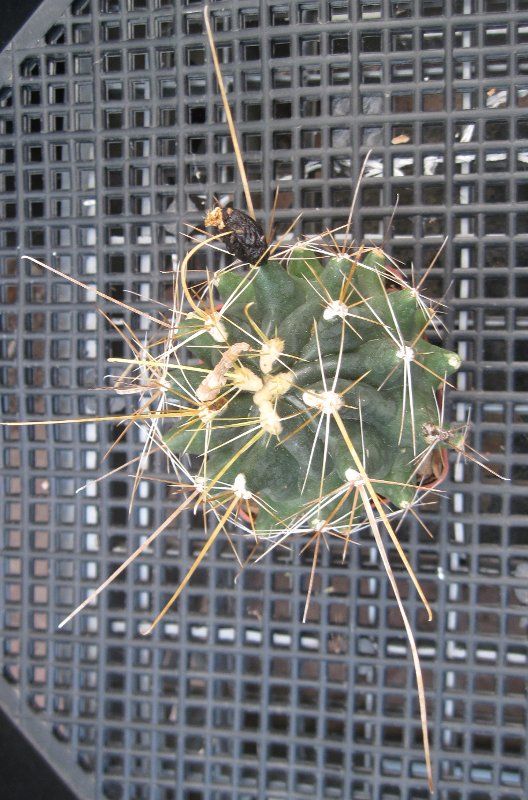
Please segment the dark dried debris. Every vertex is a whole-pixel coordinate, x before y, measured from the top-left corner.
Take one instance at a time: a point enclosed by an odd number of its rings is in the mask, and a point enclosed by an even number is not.
[[[208,212],[205,218],[205,224],[210,227],[216,227],[221,233],[225,230],[230,232],[223,240],[229,253],[244,262],[255,264],[261,259],[268,246],[261,226],[243,211],[237,209],[216,207]]]

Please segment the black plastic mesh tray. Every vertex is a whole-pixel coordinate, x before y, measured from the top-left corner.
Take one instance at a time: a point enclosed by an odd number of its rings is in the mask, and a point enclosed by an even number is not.
[[[472,407],[475,445],[513,480],[509,484],[459,463],[446,496],[424,514],[435,540],[412,524],[401,533],[436,613],[429,625],[402,572],[399,580],[417,633],[427,686],[438,799],[443,800],[523,800],[527,797],[526,758],[528,583],[526,342],[528,327],[528,2],[524,0],[408,0],[247,2],[212,4],[216,40],[248,163],[256,204],[267,219],[276,186],[280,187],[278,219],[283,225],[304,209],[301,233],[344,222],[364,154],[373,148],[354,223],[356,235],[380,242],[395,203],[400,200],[386,244],[394,258],[427,266],[446,234],[450,239],[427,284],[436,297],[450,288],[447,343],[466,360],[448,400],[450,418],[462,421]],[[141,637],[138,628],[160,608],[201,543],[201,530],[189,517],[69,628],[57,631],[58,621],[170,512],[174,503],[163,484],[144,480],[131,519],[127,512],[131,484],[121,473],[78,494],[77,488],[136,455],[141,441],[133,430],[102,464],[102,455],[121,430],[110,425],[70,424],[28,429],[0,428],[3,464],[3,665],[0,700],[83,798],[141,800],[334,800],[420,800],[427,795],[412,666],[404,632],[374,544],[366,541],[343,566],[339,553],[325,552],[307,624],[300,624],[310,565],[297,554],[276,554],[240,575],[227,542],[220,544],[151,640]],[[93,295],[18,259],[25,252],[147,310],[170,294],[172,255],[183,253],[185,222],[199,223],[214,194],[243,200],[203,31],[201,3],[170,0],[47,0],[0,58],[0,367],[2,412],[8,419],[81,417],[121,412],[125,401],[102,391],[108,355],[125,354],[119,337],[96,312]],[[100,302],[117,323],[127,316]]]

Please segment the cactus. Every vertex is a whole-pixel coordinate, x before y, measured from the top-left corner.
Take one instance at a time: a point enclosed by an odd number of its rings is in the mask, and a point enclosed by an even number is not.
[[[382,251],[374,247],[332,249],[321,244],[305,243],[273,253],[267,248],[256,223],[240,211],[214,209],[205,220],[225,233],[227,245],[240,257],[250,255],[255,262],[246,269],[219,270],[215,279],[222,307],[213,309],[208,289],[207,300],[181,319],[178,335],[198,361],[198,368],[173,371],[174,390],[187,398],[181,405],[181,418],[166,432],[165,441],[172,451],[202,457],[197,476],[206,489],[214,490],[218,479],[223,487],[239,487],[240,499],[253,501],[252,526],[258,538],[313,529],[318,519],[338,530],[348,528],[365,514],[353,490],[367,479],[377,495],[402,510],[413,502],[422,485],[435,474],[431,456],[449,443],[439,435],[433,444],[431,436],[438,423],[437,391],[461,363],[458,355],[429,343],[423,336],[435,313],[392,267]],[[244,237],[250,240],[249,250],[244,251]]]

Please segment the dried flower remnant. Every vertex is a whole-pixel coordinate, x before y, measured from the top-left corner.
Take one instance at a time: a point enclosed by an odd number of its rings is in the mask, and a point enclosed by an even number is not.
[[[227,233],[223,240],[229,253],[245,263],[256,264],[261,260],[268,247],[263,230],[258,223],[243,211],[236,209],[215,207],[205,216],[205,225]]]

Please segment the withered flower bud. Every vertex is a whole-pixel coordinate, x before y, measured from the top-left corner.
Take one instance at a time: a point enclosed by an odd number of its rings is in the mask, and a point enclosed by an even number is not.
[[[206,226],[214,227],[221,231],[229,231],[228,235],[223,238],[228,252],[243,262],[256,263],[262,256],[267,249],[267,245],[263,231],[259,224],[243,211],[237,209],[216,207],[206,214],[205,221]]]

